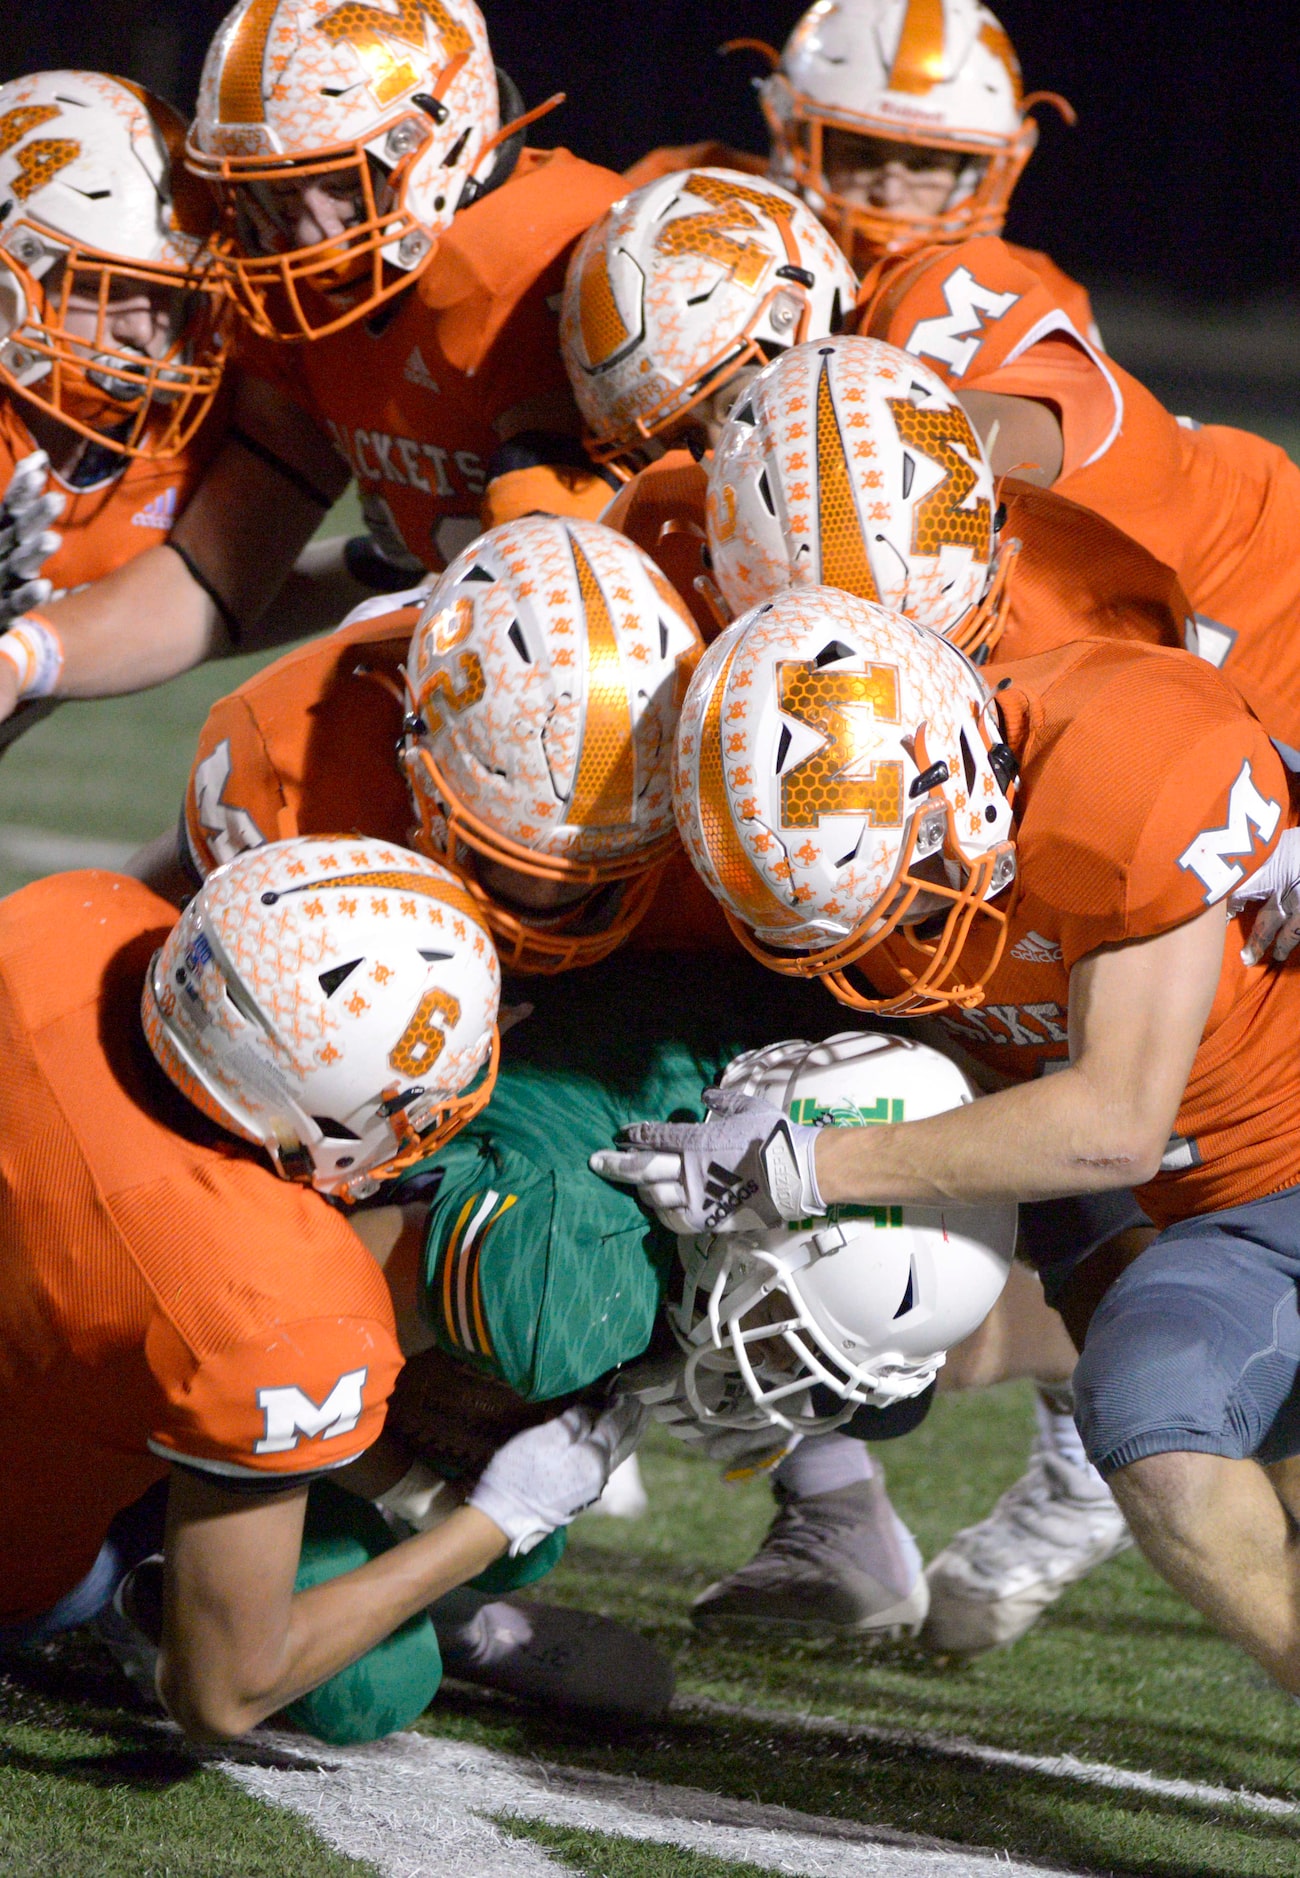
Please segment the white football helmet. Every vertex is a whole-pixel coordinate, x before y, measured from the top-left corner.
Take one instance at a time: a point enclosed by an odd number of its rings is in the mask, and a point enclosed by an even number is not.
[[[187,153],[191,169],[217,186],[226,220],[218,247],[242,313],[259,334],[289,340],[319,338],[363,317],[411,282],[433,255],[437,239],[456,213],[500,179],[492,161],[502,142],[498,82],[481,13],[473,0],[401,0],[382,6],[349,0],[240,0],[219,28],[207,54]],[[284,211],[287,188],[327,181],[332,192],[350,191],[355,218],[342,234],[301,246]]]
[[[797,198],[766,180],[724,169],[707,168],[671,174],[642,187],[616,204],[588,231],[570,261],[561,308],[561,347],[574,392],[598,456],[612,457],[669,430],[749,363],[761,364],[794,343],[833,332],[856,301],[858,284],[853,271],[819,222]]]
[[[774,143],[774,168],[794,182],[862,269],[884,254],[1000,232],[1012,191],[1037,141],[1037,127],[1028,113],[1038,102],[1051,102],[1073,123],[1073,111],[1053,93],[1023,97],[1019,62],[1000,21],[977,0],[818,0],[799,21],[759,93]],[[942,211],[931,216],[850,201],[831,186],[824,158],[828,131],[956,154],[964,158]]]
[[[432,587],[413,637],[406,671],[410,706],[402,752],[426,850],[464,873],[507,963],[524,971],[555,972],[601,959],[623,941],[646,909],[677,842],[671,803],[673,740],[680,703],[703,642],[688,612],[652,561],[630,541],[595,522],[537,515],[500,525],[466,548]],[[483,863],[575,890],[556,913],[527,912],[525,893],[507,905],[507,894],[483,884]]]
[[[279,1174],[347,1200],[365,1198],[383,1181],[457,1132],[487,1101],[497,1074],[499,966],[478,907],[446,868],[400,847],[362,837],[298,837],[247,851],[210,875],[152,961],[141,1002],[145,1033],[158,1062],[182,1093],[218,1124],[265,1148]]]
[[[80,71],[41,72],[0,86],[0,384],[69,427],[122,455],[166,457],[182,449],[208,412],[222,373],[224,292],[205,242],[214,222],[212,204],[182,168],[184,123],[170,107],[127,81]],[[145,297],[165,311],[165,339],[159,352],[124,342],[112,308]]]
[[[821,977],[838,1000],[858,1009],[916,1014],[979,1003],[1006,941],[1006,912],[993,903],[1016,876],[1009,788],[1016,769],[978,672],[951,643],[878,606],[835,589],[796,587],[746,614],[708,648],[691,682],[678,729],[674,800],[682,840],[740,941],[762,962],[785,975]],[[893,996],[869,996],[846,976],[849,967],[904,927],[888,958],[905,987]]]
[[[669,1307],[669,1320],[687,1357],[684,1390],[702,1425],[747,1428],[771,1423],[805,1433],[837,1426],[863,1404],[884,1405],[918,1395],[933,1381],[949,1350],[979,1327],[1003,1290],[1014,1252],[1018,1208],[1010,1203],[976,1207],[832,1206],[827,1216],[759,1233],[730,1233],[678,1239],[685,1276],[681,1304]],[[749,1053],[728,1067],[722,1086],[764,1098],[804,1124],[838,1126],[912,1121],[976,1100],[974,1087],[945,1055],[912,1040],[850,1031],[817,1044],[791,1041]]]
[[[834,586],[900,612],[972,653],[996,643],[1005,615],[1005,579],[993,580],[996,497],[992,472],[966,411],[934,372],[905,353],[873,339],[844,336],[794,348],[760,374],[731,413],[715,451],[709,477],[708,535],[715,580],[735,615],[795,584]]]

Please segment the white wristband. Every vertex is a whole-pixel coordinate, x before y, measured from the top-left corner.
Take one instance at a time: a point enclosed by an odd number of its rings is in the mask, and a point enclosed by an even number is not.
[[[54,692],[64,665],[64,652],[58,633],[41,615],[30,612],[22,615],[0,634],[0,655],[12,664],[18,676],[20,700],[45,698]]]
[[[377,1507],[400,1518],[418,1531],[425,1532],[444,1522],[463,1502],[463,1496],[453,1489],[450,1483],[435,1473],[421,1461],[416,1460],[403,1477],[373,1502]]]

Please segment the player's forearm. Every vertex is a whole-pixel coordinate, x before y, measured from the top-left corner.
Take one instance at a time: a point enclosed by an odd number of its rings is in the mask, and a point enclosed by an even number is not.
[[[354,1663],[440,1596],[477,1575],[506,1551],[506,1539],[498,1527],[476,1508],[462,1507],[436,1528],[405,1541],[357,1569],[293,1595],[277,1637],[267,1639],[256,1656],[225,1654],[231,1639],[204,1626],[165,1642],[159,1670],[159,1691],[173,1717],[194,1738],[234,1738]]]
[[[1017,1086],[922,1121],[894,1125],[822,1130],[816,1145],[816,1177],[826,1203],[910,1203],[934,1206],[1016,1200],[1029,1201],[1129,1187],[1154,1177],[1174,1119],[1100,1091],[1076,1064],[1044,1080]]]
[[[308,543],[275,598],[247,634],[241,650],[266,649],[332,630],[360,603],[376,598],[373,590],[350,575],[342,557],[347,538],[339,537]]]
[[[183,673],[210,656],[221,635],[217,609],[174,552],[162,545],[148,550],[106,576],[39,609],[59,635],[64,660],[55,695],[66,698],[105,697],[152,687]]]

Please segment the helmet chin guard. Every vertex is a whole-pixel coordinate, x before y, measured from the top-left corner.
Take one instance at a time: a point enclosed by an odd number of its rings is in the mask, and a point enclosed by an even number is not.
[[[884,1406],[919,1395],[933,1382],[948,1349],[976,1330],[1002,1292],[1014,1250],[1018,1209],[1011,1205],[978,1207],[832,1207],[828,1216],[767,1231],[679,1239],[684,1292],[669,1317],[685,1358],[683,1387],[693,1412],[704,1425],[742,1429],[774,1425],[807,1434],[841,1425],[862,1405]],[[977,1098],[965,1076],[945,1055],[911,1040],[850,1031],[816,1045],[796,1041],[749,1053],[728,1067],[722,1086],[764,1097],[802,1123],[835,1126],[896,1123],[940,1113]],[[840,1406],[827,1415],[814,1407],[814,1391],[828,1390]]]

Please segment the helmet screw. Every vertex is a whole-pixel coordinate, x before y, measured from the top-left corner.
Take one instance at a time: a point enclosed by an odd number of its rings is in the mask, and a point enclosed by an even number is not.
[[[407,267],[414,265],[427,251],[429,244],[427,239],[421,232],[413,230],[403,237],[398,248],[398,259],[400,264]]]

